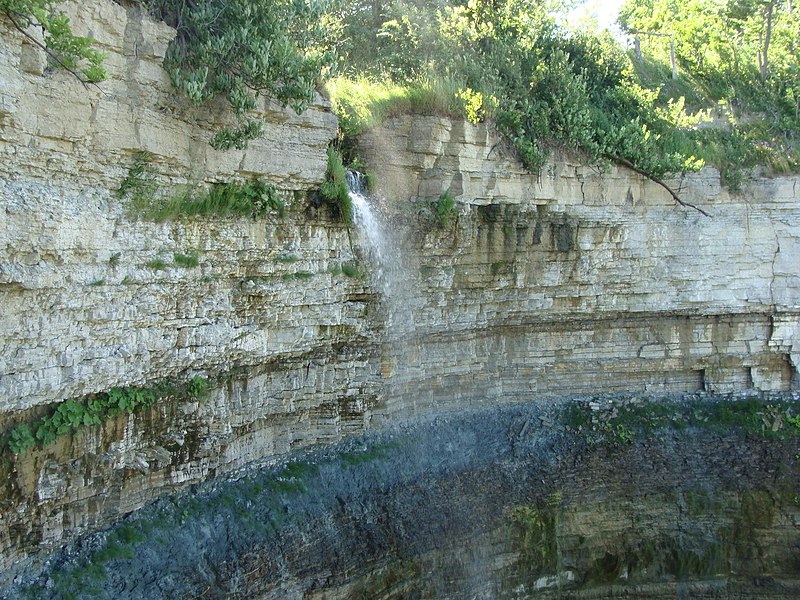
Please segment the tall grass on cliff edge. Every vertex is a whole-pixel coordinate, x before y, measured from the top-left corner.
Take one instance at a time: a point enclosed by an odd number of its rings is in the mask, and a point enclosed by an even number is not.
[[[440,77],[427,77],[421,80],[402,83],[395,83],[388,81],[377,81],[363,77],[355,79],[342,76],[329,80],[325,87],[325,92],[332,104],[333,109],[340,119],[340,125],[346,137],[355,136],[384,122],[391,117],[404,114],[417,114],[459,117],[464,116],[463,102],[458,99],[462,87],[452,79]]]

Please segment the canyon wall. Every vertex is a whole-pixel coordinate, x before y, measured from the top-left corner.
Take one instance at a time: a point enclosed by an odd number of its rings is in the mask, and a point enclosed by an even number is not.
[[[137,387],[204,376],[211,384],[205,399],[172,395],[146,411],[119,416],[15,456],[6,450],[0,508],[0,569],[111,521],[168,492],[393,420],[453,408],[594,391],[787,390],[798,384],[800,296],[797,177],[753,179],[738,193],[726,192],[712,170],[670,183],[711,217],[675,204],[662,188],[623,168],[599,170],[558,155],[537,175],[526,173],[488,126],[432,117],[400,118],[361,137],[358,151],[379,177],[379,195],[392,217],[404,268],[404,313],[413,323],[401,336],[385,329],[392,303],[369,278],[380,269],[369,262],[362,231],[349,231],[313,199],[324,177],[326,145],[336,136],[336,120],[323,98],[302,116],[265,101],[266,135],[243,151],[216,152],[207,143],[212,131],[230,120],[222,105],[195,108],[174,93],[160,64],[174,31],[145,17],[138,8],[93,0],[71,7],[75,31],[95,37],[108,56],[109,81],[85,88],[67,73],[50,70],[42,52],[2,20],[0,26],[0,424],[5,429],[45,413],[49,405],[119,387]],[[191,217],[156,223],[135,217],[116,192],[141,151],[147,152],[164,198],[184,186],[260,178],[275,185],[288,207],[287,217]],[[437,225],[429,205],[444,190],[456,197],[456,219]],[[347,277],[341,268],[348,263],[363,263],[368,277]],[[197,266],[182,266],[178,256],[197,256]]]

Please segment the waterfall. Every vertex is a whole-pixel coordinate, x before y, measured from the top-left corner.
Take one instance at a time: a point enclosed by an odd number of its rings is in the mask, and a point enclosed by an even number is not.
[[[378,208],[374,206],[365,191],[363,179],[359,172],[348,171],[348,182],[353,208],[354,223],[359,234],[363,236],[366,247],[369,275],[372,282],[380,291],[388,311],[387,334],[391,337],[413,333],[415,329],[414,305],[418,304],[417,300],[416,285],[407,264],[408,260],[402,251],[400,242],[381,217]]]

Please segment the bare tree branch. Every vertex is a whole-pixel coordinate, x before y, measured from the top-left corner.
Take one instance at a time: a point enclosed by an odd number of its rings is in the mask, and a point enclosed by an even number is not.
[[[610,159],[646,177],[655,183],[666,189],[677,203],[684,207],[693,209],[708,217],[712,217],[709,213],[702,209],[690,203],[683,201],[674,190],[670,187],[661,179],[647,172],[636,166],[628,160],[619,156],[609,156]]]

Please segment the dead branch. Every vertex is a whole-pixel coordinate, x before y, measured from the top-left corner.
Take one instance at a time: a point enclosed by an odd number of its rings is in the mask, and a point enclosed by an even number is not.
[[[680,205],[686,208],[690,208],[695,210],[707,217],[712,217],[709,213],[702,209],[688,202],[683,201],[674,190],[670,187],[661,179],[647,172],[636,166],[628,160],[619,156],[609,156],[610,159],[632,170],[637,173],[646,177],[655,183],[667,190],[676,202]]]

